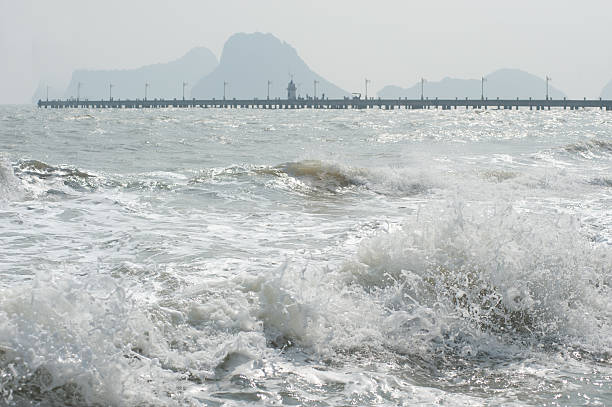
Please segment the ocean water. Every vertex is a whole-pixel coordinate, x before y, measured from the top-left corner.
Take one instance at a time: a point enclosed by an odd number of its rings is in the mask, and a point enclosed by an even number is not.
[[[0,111],[0,405],[81,406],[345,406],[612,405],[612,113],[603,111],[518,111],[472,110],[378,111],[165,109],[149,110],[43,110],[28,106],[1,106]]]

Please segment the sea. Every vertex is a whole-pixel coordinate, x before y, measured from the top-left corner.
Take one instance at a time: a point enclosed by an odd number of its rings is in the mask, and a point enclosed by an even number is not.
[[[598,110],[439,110],[41,109],[31,106],[0,106],[0,406],[612,406],[612,113]]]

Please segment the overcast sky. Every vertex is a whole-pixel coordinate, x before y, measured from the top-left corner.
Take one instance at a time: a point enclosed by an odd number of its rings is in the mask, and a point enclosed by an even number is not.
[[[390,84],[408,87],[424,77],[432,81],[445,77],[476,78],[500,68],[518,68],[540,76],[551,75],[554,85],[574,98],[598,97],[605,84],[612,80],[612,0],[514,0],[505,2],[488,0],[389,1],[381,0],[301,0],[225,0],[207,1],[102,0],[96,1],[70,0],[0,0],[0,103],[28,103],[39,82],[52,85],[51,92],[62,93],[74,68],[99,69],[129,68],[176,59],[195,46],[206,46],[219,57],[227,37],[237,32],[269,32],[292,45],[312,69],[348,91],[363,91],[365,76],[371,80],[370,89],[377,90]]]

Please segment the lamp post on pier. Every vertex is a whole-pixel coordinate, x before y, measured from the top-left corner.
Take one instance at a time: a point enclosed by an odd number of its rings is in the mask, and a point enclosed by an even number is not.
[[[185,88],[188,84],[187,82],[183,81],[182,86],[182,99],[184,102],[185,98]]]
[[[115,86],[111,83],[109,83],[109,101],[112,101],[112,88]]]
[[[78,82],[77,85],[77,101],[81,100],[80,99],[80,91],[82,83],[80,82]]]
[[[426,81],[426,79],[425,78],[421,78],[421,97],[420,97],[422,101],[424,98],[424,84]]]
[[[546,79],[546,99],[548,102],[549,98],[549,81],[553,80],[547,74]]]
[[[485,82],[488,80],[484,77],[482,77],[481,80],[481,100],[484,100],[484,82]]]
[[[368,99],[368,95],[367,91],[368,83],[372,83],[371,82],[369,79],[365,78],[365,98],[366,102]]]
[[[223,84],[223,100],[226,100],[226,88],[229,84],[229,82],[224,81]]]
[[[271,99],[270,98],[270,86],[272,83],[272,81],[268,80],[267,83],[267,100]]]
[[[149,83],[145,83],[145,88],[144,101],[147,101],[147,92],[149,85],[150,87]]]
[[[49,99],[49,85],[47,85],[46,88],[46,100],[48,103]]]
[[[317,84],[319,84],[319,81],[315,80],[314,79],[313,85],[314,83],[314,95],[313,97],[315,101],[316,99]]]

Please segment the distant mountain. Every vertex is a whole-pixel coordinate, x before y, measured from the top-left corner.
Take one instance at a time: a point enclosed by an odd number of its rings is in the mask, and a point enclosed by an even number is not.
[[[160,98],[173,99],[182,97],[182,84],[185,80],[188,84],[185,89],[185,96],[189,98],[189,92],[192,86],[203,76],[209,73],[216,67],[218,62],[216,57],[209,49],[202,47],[192,49],[182,57],[174,61],[144,66],[136,69],[118,70],[78,70],[74,71],[70,82],[63,96],[64,98],[77,97],[77,85],[81,83],[80,98],[94,100],[109,99],[109,84],[113,83],[112,96],[116,99],[125,99],[144,98],[145,83],[149,83],[148,94],[149,99]]]
[[[45,100],[46,98],[47,92],[47,88],[45,83],[41,80],[33,94],[31,99],[32,103],[35,103],[39,101],[37,100]],[[52,91],[50,91],[49,96],[50,100],[56,98]]]
[[[525,100],[531,97],[535,99],[544,99],[546,94],[546,84],[545,80],[527,72],[515,69],[500,69],[485,76],[484,95],[490,99],[514,99],[518,97]],[[479,99],[481,95],[481,79],[457,79],[447,77],[437,82],[424,82],[424,96],[430,98],[451,99],[460,98]],[[378,97],[395,99],[400,97],[421,98],[421,83],[419,82],[410,88],[403,88],[396,86],[386,86],[377,93]],[[549,82],[549,97],[556,99],[561,99],[566,96],[563,92],[554,87]]]
[[[601,94],[601,98],[609,100],[612,99],[612,79],[602,90]]]
[[[312,71],[298,55],[295,49],[287,43],[281,41],[271,34],[257,33],[248,34],[244,33],[239,33],[230,37],[225,44],[218,66],[214,71],[200,80],[192,90],[193,97],[204,99],[223,99],[224,82],[228,83],[226,90],[226,98],[251,99],[255,97],[263,99],[267,97],[267,81],[272,81],[270,88],[270,97],[287,99],[287,86],[292,76],[297,86],[297,94],[302,96],[313,95],[314,89],[314,81],[318,80],[317,91],[318,97],[341,98],[350,94]]]

